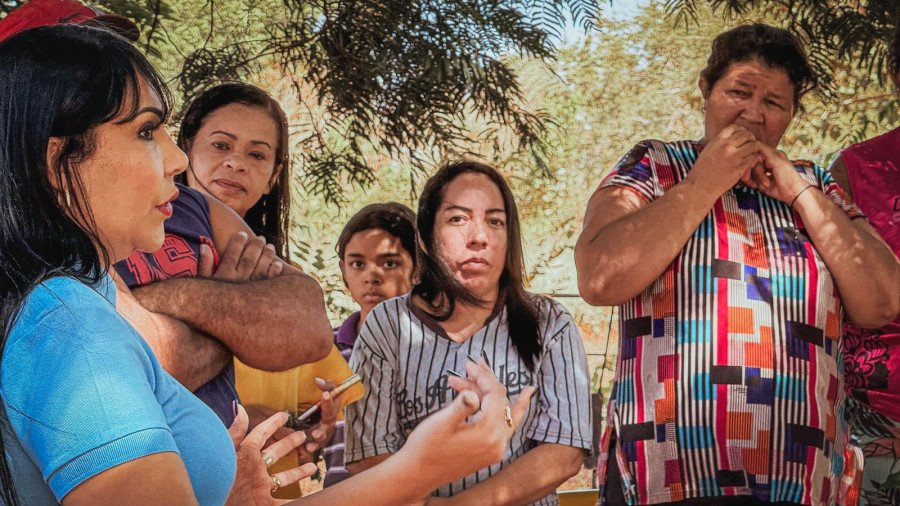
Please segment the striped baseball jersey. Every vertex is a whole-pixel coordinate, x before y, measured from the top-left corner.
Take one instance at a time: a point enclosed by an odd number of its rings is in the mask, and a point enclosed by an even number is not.
[[[502,461],[440,488],[434,494],[441,497],[451,496],[484,481],[540,443],[554,443],[585,449],[590,449],[592,433],[588,368],[584,348],[577,326],[566,309],[551,299],[535,296],[540,315],[541,353],[533,371],[526,367],[512,345],[508,331],[505,305],[491,316],[483,327],[464,343],[453,342],[436,322],[411,303],[410,294],[381,303],[369,314],[355,343],[350,365],[361,376],[366,387],[366,395],[362,400],[348,407],[346,413],[346,463],[400,450],[412,430],[426,417],[452,402],[454,393],[447,383],[447,369],[465,374],[466,356],[479,357],[485,353],[494,372],[507,389],[509,397],[513,402],[524,386],[533,385],[537,389],[525,418],[513,436]],[[558,504],[554,492],[535,503],[542,505]]]
[[[629,503],[650,504],[700,497],[750,495],[762,501],[788,501],[804,504],[830,504],[835,500],[847,435],[842,419],[843,397],[840,345],[841,302],[830,272],[817,252],[800,217],[788,205],[740,184],[721,195],[671,264],[652,285],[620,308],[620,344],[608,421],[618,440],[616,455]],[[687,177],[702,148],[699,143],[686,141],[665,143],[653,140],[639,142],[600,185],[628,188],[649,204]],[[794,162],[797,171],[852,218],[862,214],[826,171],[807,161]]]

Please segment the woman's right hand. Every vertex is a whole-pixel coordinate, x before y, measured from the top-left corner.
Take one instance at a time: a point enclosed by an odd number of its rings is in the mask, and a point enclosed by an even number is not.
[[[288,502],[273,498],[271,494],[276,483],[281,487],[295,483],[314,474],[317,469],[316,464],[307,464],[271,475],[267,471],[268,465],[277,461],[303,444],[306,435],[301,431],[296,431],[263,449],[264,444],[275,432],[287,422],[288,416],[286,412],[279,412],[259,424],[248,434],[246,433],[249,422],[247,413],[243,406],[238,406],[238,412],[229,431],[236,449],[237,469],[234,483],[225,504],[254,506],[259,505],[269,506]]]
[[[719,196],[731,188],[739,181],[749,181],[753,169],[763,161],[758,141],[750,131],[743,127],[732,124],[721,130],[719,134],[708,142],[701,152],[688,177],[699,178],[705,186],[716,191]]]
[[[514,403],[510,406],[505,389],[483,360],[466,363],[467,378],[448,377],[448,382],[459,394],[452,404],[425,419],[409,436],[406,442],[397,455],[409,460],[410,467],[423,477],[435,475],[448,483],[502,460],[510,440],[526,413],[535,389],[529,386],[524,388]]]

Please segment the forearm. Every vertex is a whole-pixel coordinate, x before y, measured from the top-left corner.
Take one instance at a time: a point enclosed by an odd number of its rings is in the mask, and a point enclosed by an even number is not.
[[[385,454],[379,455],[348,463],[346,465],[348,472],[355,475],[374,467],[388,459],[392,454],[387,453]]]
[[[120,289],[117,299],[117,308],[120,313],[141,335],[153,351],[163,368],[190,391],[194,391],[217,375],[232,359],[232,355],[223,344],[212,338],[167,315],[152,313],[138,303],[131,294]]]
[[[587,218],[585,228],[576,246],[575,256],[580,293],[590,303],[596,305],[618,305],[636,296],[654,282],[679,253],[702,220],[709,212],[719,195],[696,179],[687,178],[658,199],[604,226],[591,227]]]
[[[272,371],[284,370],[324,358],[330,350],[332,333],[325,311],[323,292],[316,282],[304,274],[292,274],[256,281],[235,283],[203,278],[173,278],[143,287],[135,292],[141,303],[150,310],[172,316],[216,338],[223,343],[243,362],[252,367]]]
[[[194,392],[221,372],[233,359],[231,352],[220,342],[200,332],[177,320],[161,315],[160,333],[162,337],[153,342],[147,341],[163,368],[188,390]]]
[[[290,503],[299,506],[313,506],[317,505],[330,506],[337,504],[365,504],[371,506],[390,506],[410,504],[420,504],[422,500],[446,480],[441,475],[441,466],[423,466],[423,462],[415,462],[402,452],[395,454],[389,454],[358,462],[377,461],[366,467],[365,471],[351,470],[351,477],[334,486],[326,488],[314,494]]]
[[[584,454],[582,450],[573,447],[549,443],[539,445],[511,463],[496,474],[484,481],[452,497],[450,502],[462,505],[467,504],[484,504],[511,505],[528,504],[537,501],[551,493],[561,484],[579,471]]]
[[[900,301],[900,266],[896,257],[882,240],[876,237],[868,225],[859,224],[850,219],[821,191],[811,188],[797,197],[794,207],[801,217],[816,249],[830,271],[839,290],[847,315],[857,326],[878,328],[896,317]]]

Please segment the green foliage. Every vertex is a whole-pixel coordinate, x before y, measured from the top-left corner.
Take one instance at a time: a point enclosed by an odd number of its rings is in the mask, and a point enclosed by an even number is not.
[[[551,59],[554,47],[550,35],[560,35],[567,15],[580,25],[589,27],[600,11],[594,0],[457,0],[437,2],[396,0],[376,2],[356,0],[258,0],[251,4],[210,0],[107,0],[103,6],[117,12],[134,14],[143,30],[143,44],[177,83],[184,103],[205,87],[224,81],[251,80],[271,70],[290,79],[298,108],[311,112],[304,120],[308,127],[296,139],[295,166],[304,172],[303,186],[335,202],[343,202],[342,182],[365,188],[374,182],[374,171],[366,156],[373,152],[404,161],[411,172],[421,173],[438,160],[468,155],[470,147],[504,128],[513,134],[517,150],[546,168],[546,146],[543,141],[549,120],[541,111],[522,107],[520,83],[502,55],[515,54],[543,61]],[[471,120],[484,126],[476,132],[469,128]]]

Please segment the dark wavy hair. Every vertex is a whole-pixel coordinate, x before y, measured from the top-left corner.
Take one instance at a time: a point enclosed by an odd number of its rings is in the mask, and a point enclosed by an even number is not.
[[[208,89],[192,100],[181,123],[177,141],[179,147],[189,155],[194,140],[208,115],[225,106],[235,103],[260,108],[270,116],[276,125],[278,136],[278,144],[275,150],[275,168],[280,171],[274,185],[266,194],[246,212],[245,221],[256,234],[264,236],[266,241],[274,245],[279,256],[289,260],[289,247],[290,207],[291,203],[290,180],[289,128],[286,116],[278,102],[262,89],[246,83],[233,82],[218,85]],[[177,182],[187,185],[187,176],[185,172],[176,177]]]
[[[400,240],[402,246],[412,257],[414,270],[416,266],[416,238],[415,225],[416,217],[413,211],[405,205],[395,202],[369,204],[361,209],[348,220],[341,233],[336,244],[336,249],[339,259],[344,260],[345,248],[356,233],[372,229],[378,229],[383,230]]]
[[[59,25],[26,30],[0,43],[0,210],[0,317],[3,327],[0,337],[0,358],[26,296],[40,283],[54,276],[70,276],[88,284],[99,282],[112,260],[101,244],[91,211],[86,201],[78,166],[91,157],[96,148],[96,127],[124,115],[118,122],[129,122],[137,113],[140,101],[139,91],[141,79],[161,97],[167,117],[171,107],[171,98],[162,80],[146,59],[123,38],[105,30],[74,25]],[[0,437],[0,483],[5,504],[19,504]],[[59,155],[46,166],[50,138],[62,139]]]
[[[802,45],[798,38],[789,31],[760,23],[754,23],[740,26],[719,34],[713,41],[706,68],[701,71],[701,75],[706,81],[709,91],[732,64],[757,59],[771,67],[782,69],[786,72],[794,87],[793,103],[799,108],[801,97],[816,87],[817,81],[814,71],[808,61]]]
[[[499,281],[501,295],[506,306],[509,335],[517,352],[528,368],[533,370],[540,353],[539,311],[533,297],[524,290],[524,262],[518,211],[512,192],[502,176],[492,166],[472,161],[463,161],[443,166],[427,181],[420,196],[417,220],[417,229],[422,245],[417,244],[417,253],[419,268],[419,283],[413,287],[412,293],[419,296],[429,304],[428,312],[436,321],[445,321],[452,315],[458,302],[474,305],[485,305],[483,301],[464,287],[455,277],[442,259],[440,249],[433,235],[436,215],[443,201],[445,188],[458,176],[468,173],[480,174],[489,178],[498,188],[503,198],[507,220],[507,251],[504,268]]]

